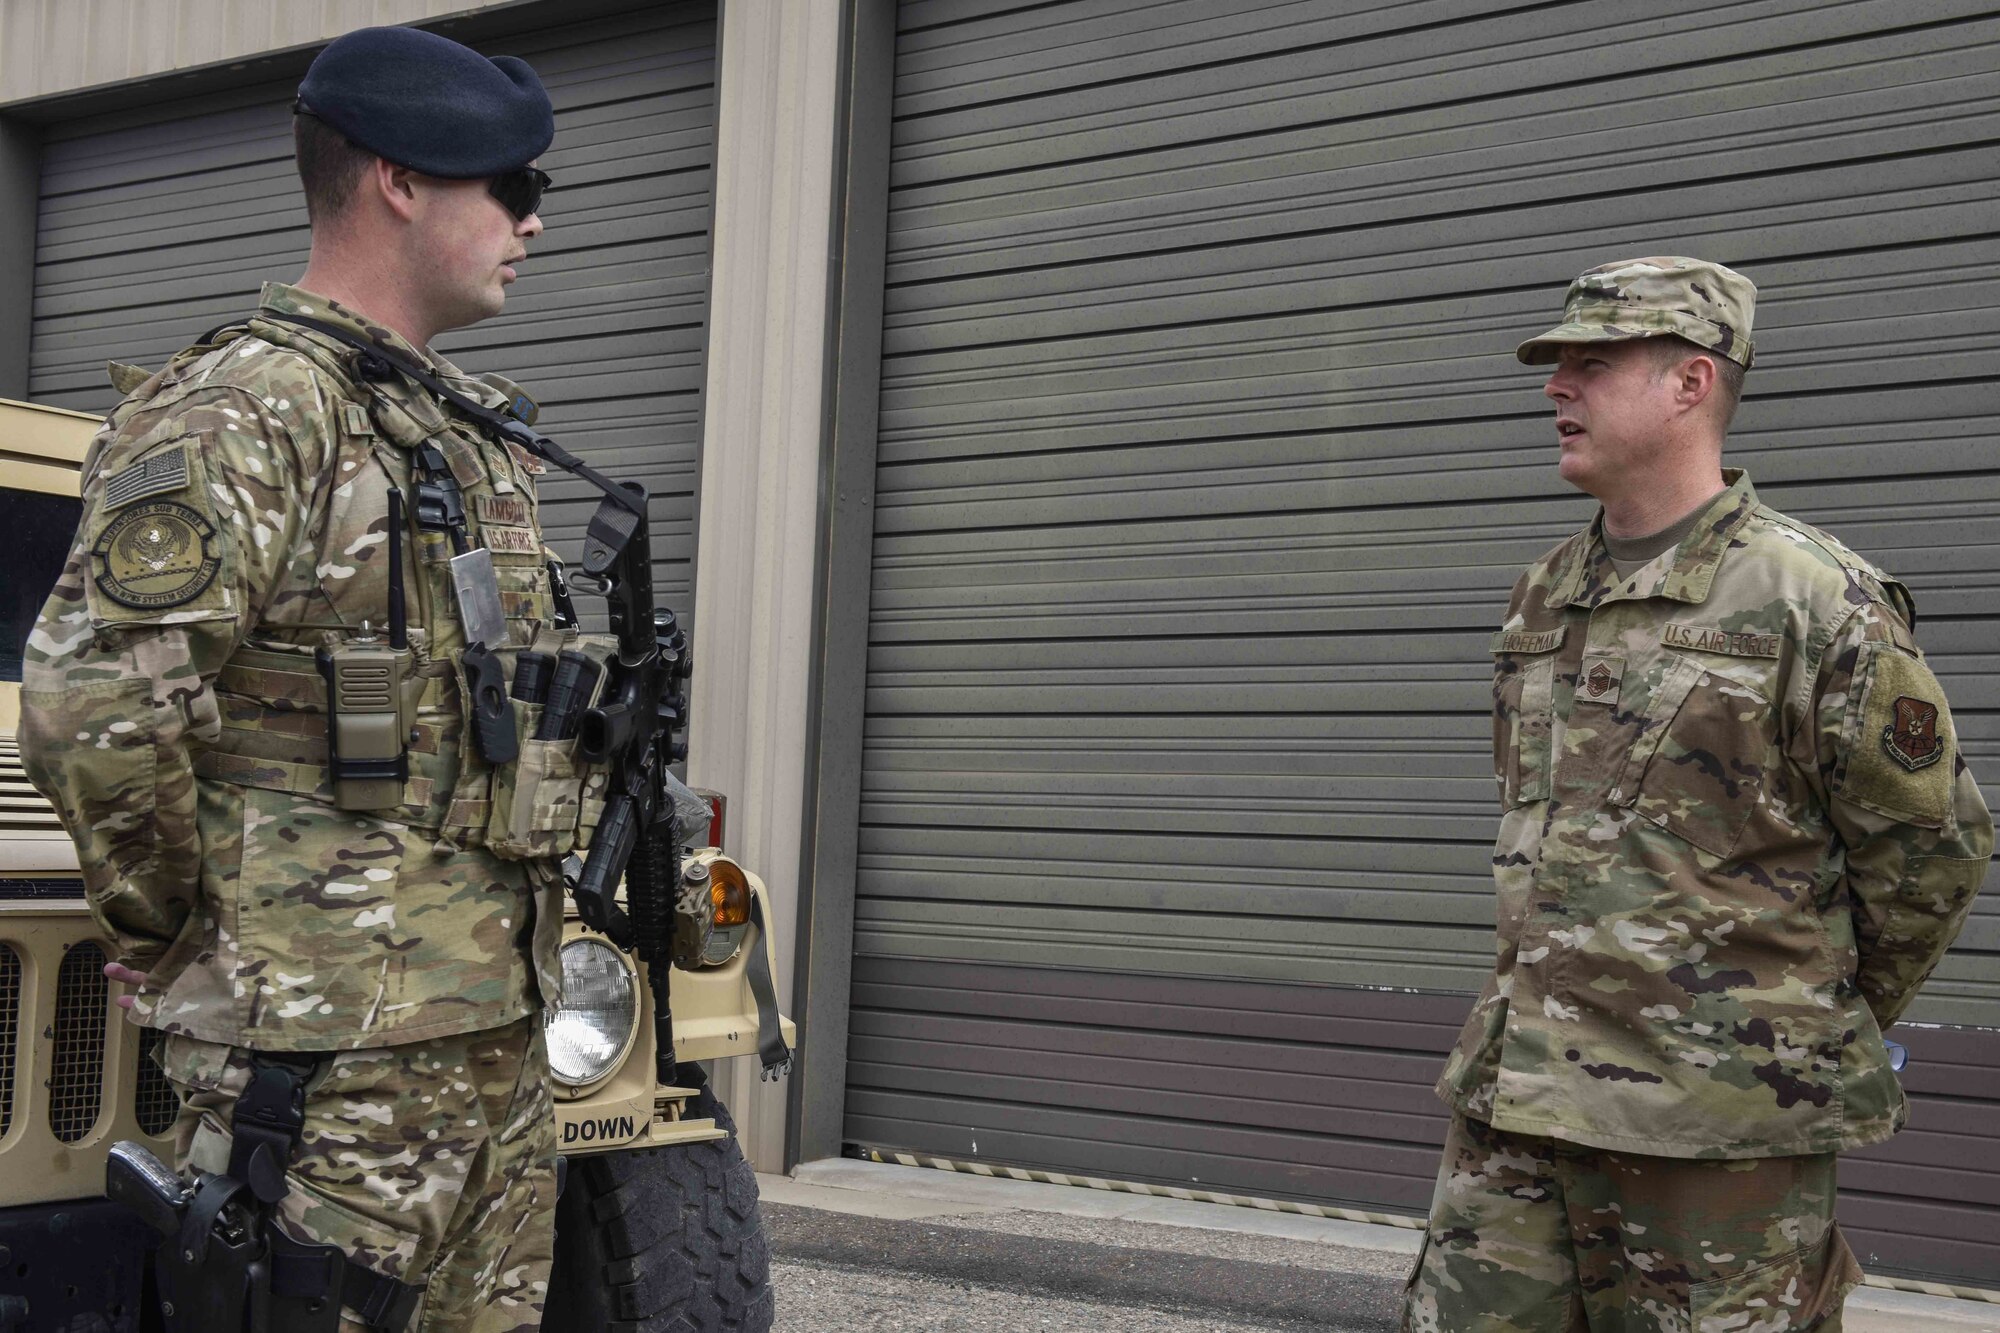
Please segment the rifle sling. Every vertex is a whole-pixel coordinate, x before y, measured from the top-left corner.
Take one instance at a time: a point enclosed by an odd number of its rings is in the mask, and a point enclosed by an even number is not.
[[[645,501],[624,486],[587,465],[553,441],[535,431],[515,417],[472,400],[443,383],[437,376],[392,350],[337,325],[309,317],[262,310],[256,317],[271,321],[289,323],[309,328],[376,358],[471,417],[490,426],[504,438],[513,441],[545,461],[591,483],[609,499],[642,519],[646,516]]]

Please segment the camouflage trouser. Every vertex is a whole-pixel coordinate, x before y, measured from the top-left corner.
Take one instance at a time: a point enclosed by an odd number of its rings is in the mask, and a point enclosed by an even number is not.
[[[303,1137],[277,1217],[289,1234],[312,1243],[333,1244],[375,1271],[425,1286],[424,1301],[409,1331],[462,1330],[497,1333],[539,1329],[553,1252],[555,1134],[541,1021],[538,1015],[495,1030],[397,1046],[329,1054],[308,1086]],[[249,1078],[249,1052],[177,1035],[164,1042],[161,1061],[186,1103],[175,1128],[177,1165],[220,1172],[228,1163],[230,1112]],[[363,1327],[344,1316],[341,1333]]]
[[[1838,1333],[1846,1293],[1862,1276],[1834,1221],[1836,1158],[1832,1155],[1701,1161],[1610,1152],[1496,1130],[1456,1115],[1446,1143],[1425,1242],[1405,1297],[1402,1328],[1411,1333]]]

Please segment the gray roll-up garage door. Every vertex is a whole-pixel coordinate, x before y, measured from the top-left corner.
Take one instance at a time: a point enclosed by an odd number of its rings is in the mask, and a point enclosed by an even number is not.
[[[896,74],[875,546],[846,1137],[857,1146],[1235,1193],[1422,1212],[1445,1122],[1428,1088],[1491,958],[1488,640],[1519,568],[1588,520],[1592,508],[1558,482],[1549,408],[1510,349],[1556,316],[1566,280],[1592,263],[1631,254],[1694,253],[1741,266],[1762,285],[1758,361],[1731,448],[1774,505],[1827,526],[1916,588],[1924,641],[1957,709],[1968,756],[2000,799],[2000,694],[1991,621],[2000,574],[1995,208],[2000,202],[2000,14],[1989,5],[1815,0],[1272,4],[1254,0],[1029,4],[928,0],[903,5]],[[1991,888],[1907,1028],[1914,1128],[1845,1164],[1844,1218],[1871,1266],[1990,1280],[2000,1265],[2000,899]]]
[[[557,109],[557,138],[541,162],[558,183],[541,210],[548,231],[535,242],[500,318],[439,339],[437,348],[467,370],[500,372],[522,384],[543,406],[540,428],[615,477],[640,479],[650,488],[658,585],[664,601],[690,615],[714,143],[715,5],[709,0],[542,31],[481,46],[490,54],[521,54],[537,69]],[[262,279],[294,280],[304,267],[309,234],[291,154],[290,83],[187,104],[167,102],[52,128],[45,150],[37,256],[30,395],[36,402],[100,412],[117,402],[103,368],[112,359],[153,367],[209,328],[252,310]],[[588,485],[554,474],[543,483],[546,527],[556,550],[574,558],[593,503]]]

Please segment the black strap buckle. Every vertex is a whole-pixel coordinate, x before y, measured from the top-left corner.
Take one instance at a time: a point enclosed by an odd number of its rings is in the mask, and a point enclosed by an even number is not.
[[[438,447],[427,440],[416,447],[415,453],[421,477],[416,487],[417,498],[416,515],[420,527],[435,531],[451,530],[460,535],[465,533],[467,524],[461,488]]]
[[[416,1311],[423,1289],[362,1267],[348,1260],[342,1302],[361,1322],[375,1328],[398,1330],[405,1328]]]
[[[304,1130],[305,1084],[318,1063],[317,1057],[293,1057],[261,1052],[252,1054],[250,1082],[236,1102],[232,1117],[232,1144],[227,1176],[244,1183],[261,1204],[269,1206],[284,1198],[288,1190],[285,1179],[288,1164]]]

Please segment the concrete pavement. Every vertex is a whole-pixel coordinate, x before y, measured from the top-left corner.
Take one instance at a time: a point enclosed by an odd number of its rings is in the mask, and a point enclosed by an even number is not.
[[[773,1250],[779,1329],[823,1333],[852,1329],[969,1333],[999,1330],[1117,1329],[1121,1333],[1219,1333],[1314,1329],[1324,1333],[1386,1333],[1394,1328],[1397,1295],[1418,1246],[1419,1232],[1409,1229],[1112,1191],[829,1158],[801,1166],[795,1177],[759,1176]],[[2000,1306],[1864,1287],[1849,1299],[1845,1333],[2000,1333]]]

